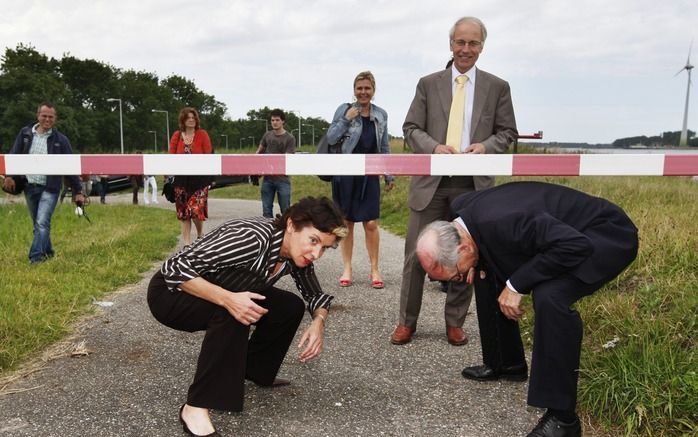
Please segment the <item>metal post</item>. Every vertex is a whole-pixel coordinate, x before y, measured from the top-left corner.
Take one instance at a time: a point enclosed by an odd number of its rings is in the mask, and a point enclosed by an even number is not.
[[[120,126],[120,138],[121,150],[121,154],[124,154],[124,149],[123,130],[123,126],[122,107],[122,103],[121,99],[113,98],[108,98],[107,100],[108,102],[112,102],[117,101],[119,104]]]
[[[153,134],[154,138],[154,150],[157,154],[157,136],[156,131],[150,130],[152,131],[148,131],[148,132]]]
[[[303,126],[310,127],[312,128],[312,144],[314,148],[315,146],[315,140],[314,125],[308,124],[303,124]]]
[[[164,110],[152,109],[151,112],[156,113],[156,112],[165,113],[166,117],[166,135],[167,135],[166,139],[165,144],[168,145],[171,137],[170,138],[169,119],[169,115],[168,111]]]
[[[269,129],[268,128],[268,120],[264,119],[252,119],[252,121],[263,121],[265,124],[265,131],[266,133]]]
[[[301,132],[301,120],[302,120],[300,112],[296,110],[292,110],[288,112],[292,112],[295,113],[298,117],[298,136],[297,147],[299,147],[300,149],[301,143],[301,137],[302,139]]]

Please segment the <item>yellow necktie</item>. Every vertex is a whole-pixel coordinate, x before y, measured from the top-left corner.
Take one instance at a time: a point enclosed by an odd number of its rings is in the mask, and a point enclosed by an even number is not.
[[[450,109],[447,132],[446,144],[452,147],[456,152],[460,152],[463,131],[465,96],[465,84],[469,78],[465,75],[460,75],[456,77],[456,85]]]

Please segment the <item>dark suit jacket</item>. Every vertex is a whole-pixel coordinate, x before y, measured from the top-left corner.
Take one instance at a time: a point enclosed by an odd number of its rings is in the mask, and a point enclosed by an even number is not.
[[[403,125],[403,131],[407,142],[415,153],[431,154],[437,144],[445,144],[452,96],[452,85],[451,68],[424,77],[419,80],[414,97]],[[477,68],[470,133],[471,143],[484,143],[487,153],[502,153],[517,136],[516,125],[508,82]],[[441,180],[441,176],[412,176],[408,202],[410,208],[420,212],[429,204]],[[475,176],[474,181],[476,189],[488,188],[494,185],[494,178],[490,176]]]
[[[486,264],[487,274],[494,274],[502,283],[509,279],[516,290],[522,293],[529,293],[537,284],[564,274],[570,274],[588,284],[608,281],[614,278],[635,259],[638,246],[637,229],[621,208],[607,200],[589,195],[563,186],[536,182],[518,182],[501,185],[484,191],[467,193],[455,199],[451,209],[462,218],[479,249],[481,264]]]

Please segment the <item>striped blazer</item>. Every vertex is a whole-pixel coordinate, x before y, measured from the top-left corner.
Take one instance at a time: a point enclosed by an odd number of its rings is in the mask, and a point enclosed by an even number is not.
[[[323,293],[314,271],[314,264],[301,268],[291,262],[280,257],[280,249],[283,241],[284,231],[275,229],[270,218],[256,217],[247,219],[233,219],[226,222],[171,257],[162,266],[161,271],[171,292],[181,292],[180,284],[196,277],[202,277],[208,281],[232,292],[250,291],[264,295],[266,290],[273,286],[283,275],[291,274],[298,289],[307,304],[307,309],[311,314],[318,308],[329,308],[333,296]],[[274,267],[280,261],[284,263],[282,268],[272,275]]]

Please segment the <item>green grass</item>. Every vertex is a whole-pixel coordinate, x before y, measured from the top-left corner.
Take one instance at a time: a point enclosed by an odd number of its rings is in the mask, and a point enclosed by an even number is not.
[[[148,270],[154,262],[163,259],[175,246],[179,229],[177,221],[171,211],[127,205],[90,205],[87,209],[93,224],[74,215],[74,206],[66,202],[56,209],[52,223],[52,241],[57,255],[48,262],[33,266],[28,263],[27,252],[31,243],[32,224],[24,204],[0,205],[0,252],[3,256],[0,290],[0,373],[13,369],[30,355],[65,336],[76,319],[92,310],[91,302],[124,285],[138,281],[142,273]]]

